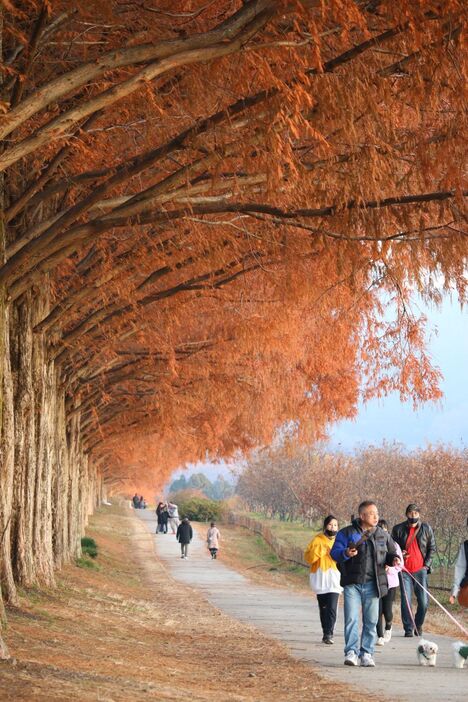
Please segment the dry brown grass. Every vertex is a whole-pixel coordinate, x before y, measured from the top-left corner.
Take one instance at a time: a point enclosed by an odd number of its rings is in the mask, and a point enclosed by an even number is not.
[[[8,645],[17,662],[0,664],[0,700],[47,702],[54,700],[117,702],[128,700],[172,700],[198,702],[290,702],[319,700],[350,702],[357,699],[357,692],[345,686],[325,679],[308,665],[291,659],[282,645],[221,613],[194,590],[176,583],[155,558],[151,538],[140,521],[113,508],[95,515],[89,533],[99,543],[99,572],[70,565],[62,571],[57,590],[34,590],[21,596],[21,609],[9,611]]]

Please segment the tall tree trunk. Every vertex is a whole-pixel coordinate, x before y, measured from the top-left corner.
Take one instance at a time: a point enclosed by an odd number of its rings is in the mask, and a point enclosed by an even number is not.
[[[1,432],[0,500],[0,575],[3,593],[6,600],[13,605],[18,605],[16,589],[13,576],[11,546],[11,533],[13,501],[14,457],[14,419],[13,386],[10,357],[9,320],[9,309],[2,309],[2,340],[3,352],[1,358],[3,372],[2,385],[3,394]]]
[[[52,489],[53,549],[55,566],[60,567],[69,560],[68,547],[68,530],[69,472],[69,460],[68,439],[66,423],[65,398],[63,391],[57,396],[56,407],[55,456],[52,480]],[[59,386],[57,377],[55,386]]]
[[[12,366],[16,376],[14,401],[15,417],[15,468],[12,519],[12,535],[13,567],[16,581],[26,586],[31,586],[35,581],[35,576],[32,543],[36,463],[35,458],[35,421],[34,392],[32,368],[33,343],[32,320],[32,295],[29,290],[16,306],[13,322],[12,335],[16,332],[14,339],[12,358]]]
[[[71,420],[69,429],[70,433],[69,458],[69,489],[68,512],[68,546],[67,550],[69,558],[78,558],[81,554],[81,524],[80,501],[80,480],[81,462],[79,438],[80,416],[76,415]]]
[[[33,547],[35,562],[35,569],[39,579],[47,585],[53,585],[55,581],[53,570],[54,564],[52,542],[52,470],[55,449],[54,434],[56,423],[56,388],[53,364],[48,360],[45,340],[42,334],[35,335],[33,359],[36,390],[35,394],[37,419],[36,424],[36,488],[35,493]],[[38,319],[43,319],[48,311],[47,301],[43,299],[43,304],[38,310],[39,314]]]
[[[6,402],[5,383],[11,382],[9,358],[9,337],[8,333],[9,323],[5,299],[5,290],[3,285],[0,289],[0,660],[9,659],[9,653],[1,633],[5,619],[5,614],[3,600],[4,593],[11,596],[12,601],[16,599],[16,594],[11,571],[11,560],[8,548],[10,543],[9,538],[11,502],[11,484],[13,471],[12,432],[12,427],[10,423],[12,419],[12,393]],[[0,264],[5,263],[6,239],[4,220],[4,184],[3,173],[0,177]],[[3,60],[3,8],[0,8],[0,60]],[[3,81],[0,75],[0,83]]]

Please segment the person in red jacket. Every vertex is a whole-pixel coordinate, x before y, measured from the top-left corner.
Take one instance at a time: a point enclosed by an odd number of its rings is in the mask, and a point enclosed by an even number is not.
[[[431,568],[432,559],[436,548],[434,534],[430,525],[420,520],[420,508],[412,502],[406,509],[406,521],[394,526],[392,533],[392,537],[402,550],[404,561],[404,568],[400,574],[401,608],[402,620],[406,637],[422,636],[425,617],[428,606],[428,596],[424,590],[428,590],[428,574]],[[413,593],[414,592],[417,602],[417,609],[414,618],[410,610]]]

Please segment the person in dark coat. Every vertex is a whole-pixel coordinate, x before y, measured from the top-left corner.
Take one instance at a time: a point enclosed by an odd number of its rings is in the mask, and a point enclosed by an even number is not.
[[[157,526],[156,533],[163,533],[164,527],[164,504],[163,502],[159,502],[156,508],[157,522]],[[166,534],[167,532],[167,518],[166,520]]]
[[[181,559],[188,559],[188,546],[191,541],[193,537],[193,530],[191,526],[187,517],[184,517],[182,521],[179,525],[177,531],[176,537],[181,546]]]
[[[161,528],[162,533],[167,534],[168,532],[168,522],[169,516],[167,503],[164,503],[162,507],[161,514],[161,522],[162,530]]]
[[[370,667],[375,667],[373,656],[377,635],[376,629],[379,613],[379,599],[388,593],[386,566],[395,566],[400,562],[394,542],[388,533],[378,526],[379,516],[376,504],[369,500],[361,503],[358,509],[359,516],[351,524],[338,532],[330,555],[337,563],[341,575],[340,582],[344,589],[345,649],[345,665]],[[362,609],[362,635],[359,641],[359,616]]]
[[[400,573],[401,609],[401,616],[406,637],[423,636],[423,626],[429,602],[427,593],[428,587],[428,575],[431,570],[431,564],[436,548],[434,534],[431,526],[421,520],[419,507],[412,502],[406,509],[406,520],[393,528],[392,537],[399,545],[402,551],[404,560],[404,568]],[[413,591],[417,601],[417,609],[414,618],[410,610]]]
[[[140,508],[140,499],[136,492],[132,499],[132,501],[134,509],[136,509]]]

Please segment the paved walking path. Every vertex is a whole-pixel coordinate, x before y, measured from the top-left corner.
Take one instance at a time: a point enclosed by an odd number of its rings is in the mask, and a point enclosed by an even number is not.
[[[391,641],[382,648],[376,648],[376,668],[353,668],[343,665],[343,625],[341,611],[337,623],[334,647],[323,645],[317,605],[314,597],[284,589],[259,586],[223,563],[221,550],[220,559],[212,561],[205,544],[196,533],[189,549],[189,559],[180,559],[180,549],[174,535],[154,535],[156,554],[175,579],[202,592],[211,603],[234,618],[251,624],[266,634],[284,642],[295,657],[319,667],[327,677],[359,687],[361,692],[355,699],[361,699],[363,689],[378,694],[393,702],[405,700],[413,702],[466,702],[468,698],[468,669],[459,670],[452,667],[450,638],[432,635],[430,639],[439,643],[439,654],[436,668],[425,668],[417,666],[416,651],[417,639],[405,639],[400,631],[396,631]],[[148,510],[135,512],[154,534],[156,526],[155,514]]]

